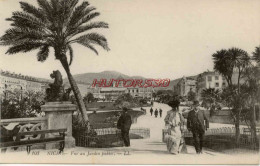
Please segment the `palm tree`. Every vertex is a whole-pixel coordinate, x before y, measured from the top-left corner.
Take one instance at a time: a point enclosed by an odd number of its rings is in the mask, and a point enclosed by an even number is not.
[[[79,0],[37,0],[39,8],[25,2],[19,2],[23,11],[17,11],[12,13],[12,17],[6,20],[13,22],[11,24],[12,28],[8,29],[0,39],[2,45],[10,46],[6,53],[7,54],[14,54],[20,52],[29,52],[38,49],[37,57],[38,61],[43,62],[46,60],[49,55],[50,48],[54,48],[54,55],[56,59],[60,61],[65,70],[72,89],[74,93],[80,112],[81,112],[84,124],[88,124],[88,118],[82,97],[79,91],[79,89],[70,71],[70,66],[73,60],[73,53],[72,44],[77,43],[86,47],[98,54],[98,52],[94,46],[95,45],[101,46],[104,50],[109,50],[106,38],[102,35],[94,32],[85,33],[91,30],[98,28],[108,28],[108,24],[104,22],[89,22],[101,14],[95,11],[97,9],[90,6],[89,2],[85,1],[78,5]],[[70,56],[69,61],[67,56]]]
[[[202,101],[203,101],[203,105],[208,109],[210,109],[210,116],[212,116],[216,110],[219,105],[220,97],[220,91],[218,89],[210,88],[206,88],[208,89],[203,89],[201,93]]]
[[[259,65],[260,63],[260,46],[256,47],[254,52],[253,53],[253,58]]]
[[[243,86],[243,94],[245,94],[245,103],[244,105],[245,109],[244,109],[246,114],[247,114],[245,121],[250,121],[251,135],[254,140],[257,140],[256,125],[256,106],[259,102],[260,94],[260,70],[258,67],[251,65],[253,66],[248,67],[245,74],[246,80],[245,84]],[[256,141],[254,146],[257,147],[257,141]]]
[[[238,76],[236,84],[237,84],[237,89],[231,91],[235,93],[233,95],[235,99],[232,101],[236,101],[233,106],[233,109],[235,109],[235,118],[236,136],[236,140],[237,146],[239,143],[240,135],[240,131],[239,127],[240,123],[240,116],[242,108],[241,102],[238,102],[242,100],[240,93],[240,82],[242,75],[250,63],[250,57],[249,57],[247,52],[241,49],[237,48],[231,48],[227,50],[223,49],[219,51],[218,51],[212,55],[214,63],[214,69],[225,77],[227,81],[228,85],[228,87],[233,88],[234,86],[232,80],[232,76],[233,78],[234,71],[238,72]]]
[[[234,68],[233,63],[230,63],[231,59],[229,55],[228,56],[228,51],[224,49],[223,49],[219,51],[218,51],[212,55],[214,64],[214,70],[217,71],[223,75],[223,76],[226,80],[229,86],[233,84],[232,82],[233,68]]]

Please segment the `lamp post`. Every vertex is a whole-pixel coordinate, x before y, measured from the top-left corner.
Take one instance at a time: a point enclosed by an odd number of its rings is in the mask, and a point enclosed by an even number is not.
[[[23,90],[21,85],[21,101],[23,96],[22,97]]]
[[[7,97],[7,85],[5,83],[5,101]]]

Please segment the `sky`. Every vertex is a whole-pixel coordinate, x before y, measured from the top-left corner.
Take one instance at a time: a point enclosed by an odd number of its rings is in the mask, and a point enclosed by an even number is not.
[[[101,14],[95,21],[106,21],[109,25],[109,29],[101,30],[96,31],[106,36],[111,50],[109,52],[105,51],[100,48],[98,56],[87,48],[79,45],[72,45],[74,52],[74,60],[71,69],[72,74],[76,74],[92,72],[101,72],[107,70],[117,71],[132,76],[142,76],[152,78],[166,78],[175,79],[184,76],[196,75],[207,70],[213,70],[212,54],[218,50],[225,48],[237,47],[246,51],[251,55],[256,46],[260,45],[260,0],[180,0],[89,0],[90,4],[96,7]],[[13,55],[6,55],[7,47],[0,46],[0,68],[9,71],[37,77],[48,78],[50,73],[54,70],[60,70],[64,78],[66,75],[59,61],[55,60],[52,50],[49,57],[44,63],[38,62],[36,57],[37,51],[26,53],[20,53]],[[0,0],[0,35],[3,35],[6,30],[11,26],[4,19],[10,17],[12,12],[21,9],[17,0]],[[32,4],[36,4],[36,0],[23,0]]]

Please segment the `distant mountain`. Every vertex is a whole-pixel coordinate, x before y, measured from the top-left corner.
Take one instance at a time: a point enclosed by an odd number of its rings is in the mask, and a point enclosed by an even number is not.
[[[88,84],[92,84],[94,79],[100,80],[101,79],[107,79],[107,80],[120,78],[125,79],[145,79],[145,77],[139,76],[129,76],[116,71],[102,71],[104,72],[96,73],[86,73],[74,75],[73,76],[77,83]],[[65,84],[66,82],[67,84],[68,80],[66,77],[64,80]]]
[[[86,73],[73,75],[73,76],[77,83],[83,84],[92,85],[94,79],[100,80],[101,79],[108,79],[106,80],[115,79],[119,79],[117,78],[126,79],[140,79],[144,80],[148,78],[146,78],[141,76],[129,76],[116,71],[102,71],[104,72],[94,73]],[[181,79],[182,78],[177,78],[179,79],[171,80],[171,81],[168,87],[156,87],[155,90],[173,90],[173,89]],[[64,83],[68,83],[68,79],[66,77],[64,80]],[[197,75],[195,76],[189,76],[189,78],[196,78],[197,76]]]

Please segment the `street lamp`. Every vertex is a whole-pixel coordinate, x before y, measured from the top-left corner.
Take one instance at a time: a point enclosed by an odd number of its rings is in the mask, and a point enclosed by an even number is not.
[[[5,95],[5,101],[7,97],[7,92],[6,88],[7,90],[7,85],[5,83],[5,93],[4,91]]]
[[[21,99],[22,101],[22,96],[23,90],[21,85],[21,87]]]

